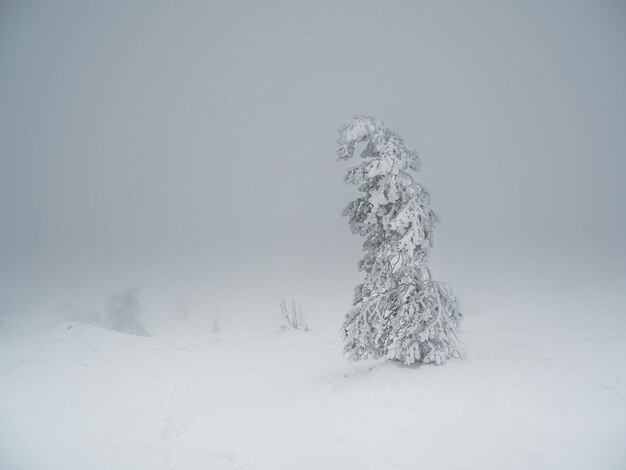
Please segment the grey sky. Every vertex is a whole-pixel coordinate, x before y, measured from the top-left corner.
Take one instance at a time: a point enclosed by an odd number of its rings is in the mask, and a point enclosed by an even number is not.
[[[506,289],[566,288],[592,277],[601,279],[625,272],[626,156],[626,7],[620,2],[543,1],[539,2],[138,2],[4,2],[0,8],[0,292],[10,295],[19,285],[29,292],[99,286],[104,290],[151,283],[224,305],[224,310],[275,310],[278,296],[297,297],[314,313],[341,319],[360,275],[355,270],[362,240],[352,235],[339,213],[354,193],[341,182],[346,166],[335,161],[336,128],[356,114],[374,114],[400,133],[423,157],[420,179],[433,195],[433,205],[443,220],[435,236],[434,269],[438,278],[449,281],[470,309],[478,309],[496,283]]]

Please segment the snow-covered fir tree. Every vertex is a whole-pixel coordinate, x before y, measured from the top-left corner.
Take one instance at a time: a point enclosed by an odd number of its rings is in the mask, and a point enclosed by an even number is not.
[[[447,285],[432,279],[429,262],[434,226],[439,219],[430,206],[428,192],[413,178],[421,163],[415,151],[408,150],[402,138],[372,117],[356,116],[351,123],[340,128],[337,154],[340,161],[353,158],[357,145],[361,150],[359,163],[347,171],[345,182],[354,186],[364,194],[348,204],[343,213],[348,218],[352,232],[364,237],[364,256],[357,268],[366,274],[364,281],[355,288],[353,305],[343,325],[346,354],[355,359],[374,358],[390,358],[408,364],[419,362],[440,364],[449,358],[462,356],[457,331],[462,316],[453,293]]]
[[[108,310],[108,315],[106,321],[106,326],[111,329],[122,332],[140,336],[150,336],[139,320],[141,311],[140,304],[137,294],[137,288],[132,288],[122,292],[111,296],[107,304]]]

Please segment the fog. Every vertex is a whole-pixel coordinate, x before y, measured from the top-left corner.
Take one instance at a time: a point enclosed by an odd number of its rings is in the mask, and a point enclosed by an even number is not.
[[[40,318],[55,318],[67,303],[99,310],[109,294],[138,285],[145,319],[166,317],[183,299],[196,319],[207,317],[218,307],[226,326],[251,323],[279,326],[279,298],[298,299],[311,325],[338,327],[350,306],[362,241],[351,233],[340,211],[356,193],[342,182],[347,165],[335,161],[337,128],[357,114],[375,115],[400,134],[423,158],[419,179],[432,195],[432,203],[442,220],[436,232],[432,266],[437,278],[450,282],[468,316],[505,300],[603,283],[626,274],[626,162],[626,8],[622,2],[531,1],[527,2],[139,2],[3,2],[0,6],[0,311],[37,312]]]

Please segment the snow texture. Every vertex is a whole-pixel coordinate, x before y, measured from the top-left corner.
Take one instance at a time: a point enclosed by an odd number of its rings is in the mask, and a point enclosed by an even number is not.
[[[132,336],[81,323],[65,324],[35,338],[0,342],[0,468],[10,470],[222,470],[243,469],[266,470],[361,470],[468,469],[495,470],[626,469],[626,324],[623,315],[626,304],[626,282],[600,289],[556,294],[520,304],[506,304],[479,314],[468,312],[462,334],[468,360],[451,361],[444,366],[405,367],[395,361],[352,361],[344,357],[335,329],[315,329],[304,335],[296,331],[235,333],[179,338]]]

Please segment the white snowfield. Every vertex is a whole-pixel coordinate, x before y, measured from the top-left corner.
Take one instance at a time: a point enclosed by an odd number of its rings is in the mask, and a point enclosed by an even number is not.
[[[626,282],[600,290],[559,294],[512,309],[494,308],[488,313],[468,314],[462,328],[468,360],[453,360],[442,366],[403,367],[386,361],[351,362],[343,357],[337,330],[325,331],[209,335],[186,338],[135,337],[83,324],[65,324],[37,338],[0,347],[0,468],[4,470],[89,470],[336,469],[568,469],[626,469]]]

